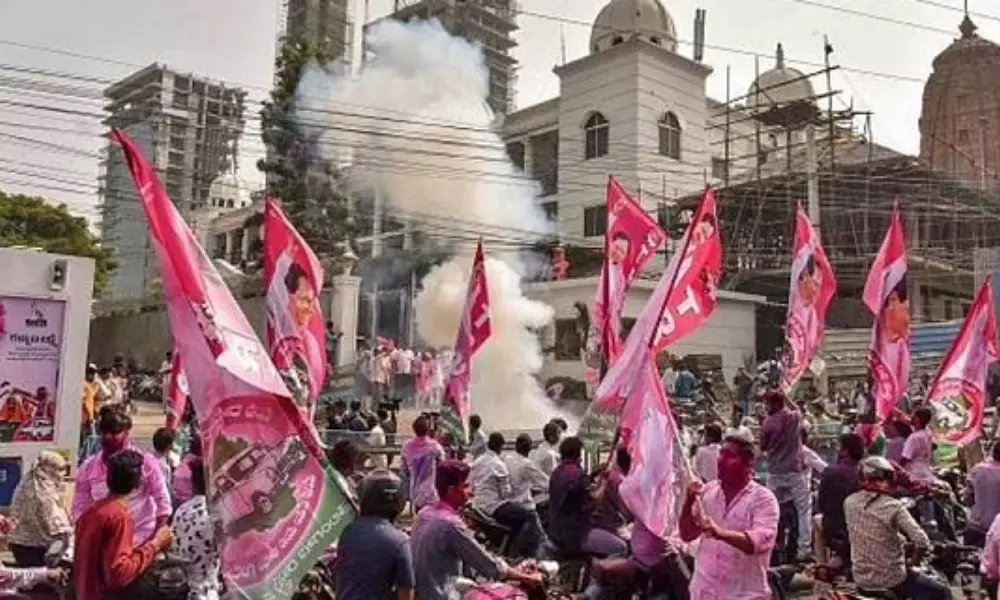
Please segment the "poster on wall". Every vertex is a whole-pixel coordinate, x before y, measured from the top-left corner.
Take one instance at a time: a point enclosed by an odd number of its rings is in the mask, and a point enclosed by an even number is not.
[[[0,296],[0,442],[53,442],[55,435],[56,402],[59,373],[65,302],[53,300]]]

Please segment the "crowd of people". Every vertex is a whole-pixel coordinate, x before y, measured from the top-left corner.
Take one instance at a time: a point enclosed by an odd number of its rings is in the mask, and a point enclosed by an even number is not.
[[[392,340],[381,338],[376,343],[363,346],[359,351],[356,370],[362,387],[362,396],[374,405],[393,397],[412,403],[418,410],[440,409],[448,376],[454,355],[450,349],[426,349],[420,350],[398,345]]]
[[[360,401],[332,403],[328,410],[329,456],[341,486],[360,511],[340,539],[333,571],[338,599],[394,598],[455,599],[459,578],[470,568],[483,577],[540,586],[540,574],[516,564],[529,557],[569,561],[583,556],[594,561],[582,598],[616,598],[623,586],[643,586],[649,598],[769,598],[776,583],[771,568],[777,563],[817,565],[818,572],[846,575],[862,590],[889,590],[899,598],[934,600],[952,597],[947,583],[909,566],[932,550],[934,540],[952,540],[983,548],[981,567],[986,582],[1000,580],[1000,443],[992,445],[985,460],[969,469],[959,496],[968,508],[962,531],[935,491],[947,487],[936,470],[931,408],[917,401],[879,425],[870,418],[840,435],[836,459],[829,465],[810,445],[810,418],[782,393],[770,389],[729,427],[712,421],[692,432],[677,414],[678,430],[691,468],[674,530],[664,536],[636,521],[618,489],[633,467],[628,450],[617,445],[607,463],[587,469],[583,442],[558,418],[543,425],[536,440],[524,433],[510,441],[473,415],[462,440],[445,430],[434,411],[417,416],[399,455],[366,453],[366,447],[385,448],[396,442],[398,413],[383,405],[367,410]],[[116,370],[88,368],[83,418],[95,434],[99,446],[78,468],[71,504],[66,502],[70,464],[57,452],[44,452],[23,478],[14,495],[9,518],[0,521],[17,566],[0,574],[0,586],[17,587],[64,580],[64,572],[46,566],[46,553],[60,540],[73,544],[73,587],[76,598],[144,597],[156,583],[157,557],[166,551],[184,561],[191,600],[215,599],[224,592],[216,534],[218,523],[206,498],[205,468],[198,436],[179,444],[175,432],[163,428],[153,435],[151,453],[138,449],[131,437],[132,422]],[[476,537],[475,528],[486,523],[510,532],[503,547],[485,547]],[[664,384],[687,389],[682,365]],[[411,528],[399,523],[408,505],[414,516]]]

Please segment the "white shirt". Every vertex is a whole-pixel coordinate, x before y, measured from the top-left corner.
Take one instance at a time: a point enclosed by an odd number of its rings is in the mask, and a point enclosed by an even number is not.
[[[713,481],[717,479],[718,460],[721,449],[721,445],[717,443],[712,443],[698,447],[694,459],[693,467],[697,475],[705,482]]]
[[[495,452],[488,450],[472,462],[470,473],[470,478],[474,494],[472,501],[474,507],[490,515],[502,505],[513,499],[513,491],[511,483],[511,476],[506,464]]]
[[[802,462],[804,467],[803,472],[808,475],[812,472],[820,474],[827,468],[828,464],[812,449],[806,446],[802,446]]]
[[[677,373],[671,367],[667,367],[664,371],[662,377],[662,383],[664,387],[664,391],[671,396],[674,394],[674,388],[677,377]]]
[[[380,424],[376,424],[374,428],[368,433],[369,445],[376,447],[386,446],[386,434]],[[377,453],[370,456],[371,459],[376,468],[387,469],[387,458],[385,454]]]
[[[412,373],[413,363],[415,356],[413,351],[409,349],[398,350],[395,357],[396,365],[396,372],[399,374],[403,374],[408,375]]]
[[[551,444],[543,440],[529,455],[529,459],[537,465],[544,475],[550,476],[559,462],[559,456],[556,445]]]
[[[907,439],[903,446],[902,457],[908,460],[905,469],[913,478],[919,481],[932,481],[935,477],[931,467],[933,456],[933,433],[929,427],[922,430],[914,431]]]
[[[510,473],[513,496],[512,502],[533,510],[537,504],[547,502],[548,496],[549,476],[544,473],[530,458],[515,452],[507,455],[505,462]]]

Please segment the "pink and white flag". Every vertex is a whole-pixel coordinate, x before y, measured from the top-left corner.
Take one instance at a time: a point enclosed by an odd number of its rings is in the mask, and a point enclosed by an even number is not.
[[[622,441],[632,457],[632,467],[620,485],[619,492],[630,512],[651,532],[665,539],[677,526],[684,495],[684,491],[689,477],[679,434],[651,354],[648,350],[642,355],[635,383],[630,389],[621,423]]]
[[[269,197],[265,203],[264,272],[267,289],[267,329],[270,355],[307,421],[312,422],[315,410],[315,401],[326,383],[327,369],[325,321],[319,301],[324,279],[323,270],[318,258],[290,222],[275,199]]]
[[[716,212],[717,204],[714,190],[707,189],[676,253],[672,257],[656,288],[637,319],[620,354],[610,365],[605,377],[596,391],[592,408],[605,412],[620,412],[633,384],[639,377],[638,371],[644,359],[643,354],[652,351],[654,356],[700,329],[708,320],[717,306],[717,284],[721,275],[723,250]]]
[[[819,235],[801,205],[797,212],[796,232],[793,250],[786,327],[786,337],[791,351],[785,354],[785,378],[782,384],[782,389],[787,395],[803,375],[819,352],[824,343],[826,313],[836,293],[837,285],[833,270],[820,240]]]
[[[863,293],[863,302],[875,318],[870,346],[869,365],[872,378],[871,394],[875,403],[876,415],[880,422],[888,416],[899,402],[909,383],[911,318],[907,279],[907,255],[905,234],[897,205],[893,211],[889,228],[882,245],[871,267]]]
[[[466,435],[466,424],[471,412],[471,383],[472,357],[486,342],[492,334],[488,286],[482,242],[477,245],[470,276],[467,297],[460,323],[453,355],[453,361],[446,387],[445,410],[442,415],[442,422],[457,439],[464,440]]]
[[[153,168],[130,137],[116,130],[111,135],[121,145],[148,220],[151,242],[157,256],[169,319],[178,354],[183,358],[191,399],[197,412],[209,478],[208,500],[212,514],[221,520],[220,553],[223,575],[230,597],[255,600],[288,599],[294,595],[302,578],[354,517],[353,509],[328,470],[325,456],[262,344],[232,294],[157,179]]]
[[[602,355],[610,362],[621,352],[621,317],[628,292],[637,276],[665,244],[667,236],[657,223],[616,179],[609,176],[606,193],[607,225],[605,235],[604,260],[594,303],[594,317],[586,351],[585,361],[587,370],[586,379],[592,385],[597,385]]]
[[[183,368],[179,352],[175,349],[172,354],[170,381],[168,388],[168,410],[166,422],[166,427],[176,431],[182,423],[187,407],[189,392],[187,377]]]
[[[989,366],[1000,359],[1000,351],[998,347],[992,278],[988,277],[982,285],[957,337],[945,358],[928,395],[928,401],[934,408],[932,427],[938,442],[965,446],[982,436],[985,407],[988,400],[987,383]]]

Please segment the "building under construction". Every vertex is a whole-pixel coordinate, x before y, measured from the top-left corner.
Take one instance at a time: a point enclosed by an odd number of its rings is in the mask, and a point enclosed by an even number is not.
[[[481,43],[489,73],[489,91],[487,102],[496,114],[505,115],[514,110],[517,62],[511,55],[511,50],[517,45],[512,34],[518,29],[517,20],[518,6],[516,0],[395,0],[394,18],[405,21],[416,19],[438,19],[449,32],[473,42]]]
[[[837,277],[838,293],[826,320],[830,328],[869,327],[872,322],[860,299],[870,265],[882,242],[895,204],[899,206],[908,240],[909,258],[909,301],[915,322],[960,319],[970,307],[975,291],[975,249],[1000,246],[1000,197],[987,187],[953,172],[935,170],[924,159],[896,152],[871,141],[870,115],[832,108],[836,91],[829,87],[831,65],[810,75],[787,69],[783,77],[760,77],[747,95],[727,101],[724,139],[726,162],[735,165],[747,156],[733,156],[741,127],[756,149],[755,166],[736,175],[725,173],[718,190],[719,216],[725,248],[724,289],[767,296],[772,303],[758,318],[758,352],[767,352],[782,345],[796,211],[801,203],[821,232],[821,238]],[[826,77],[827,91],[817,94],[803,82]],[[692,195],[679,201],[681,209],[694,209],[701,197]],[[775,137],[788,139],[775,153],[770,148]],[[853,124],[860,116],[866,124],[858,132]]]

